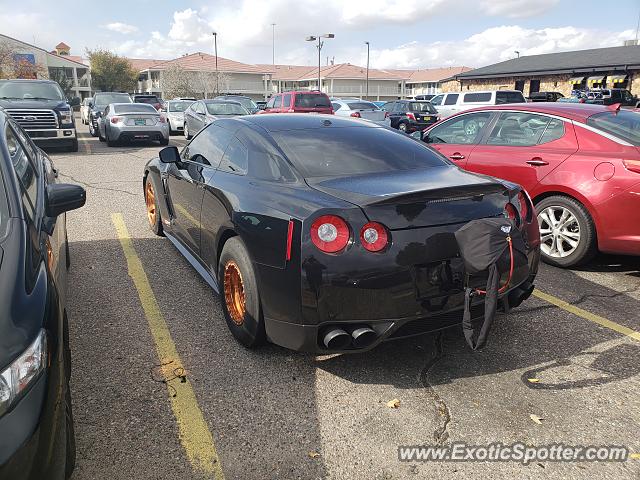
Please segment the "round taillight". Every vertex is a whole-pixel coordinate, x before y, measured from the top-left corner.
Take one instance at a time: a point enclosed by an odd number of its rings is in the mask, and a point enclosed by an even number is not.
[[[311,225],[311,239],[315,246],[320,250],[326,253],[336,253],[341,251],[348,245],[350,238],[350,229],[346,222],[340,217],[333,215],[324,215],[317,218]]]
[[[382,224],[375,222],[370,222],[363,226],[360,232],[360,240],[365,249],[372,252],[377,252],[383,250],[388,245],[389,237],[387,230]]]
[[[509,203],[507,203],[504,208],[505,214],[506,217],[513,221],[518,225],[519,223],[519,218],[518,213],[516,208],[513,204]]]

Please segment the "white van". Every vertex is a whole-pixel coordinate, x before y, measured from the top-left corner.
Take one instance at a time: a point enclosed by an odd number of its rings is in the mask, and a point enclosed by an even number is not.
[[[431,99],[431,104],[434,105],[441,117],[445,118],[455,113],[476,107],[515,103],[525,103],[526,101],[521,91],[516,90],[496,90],[492,91],[474,91],[445,93],[437,95]]]

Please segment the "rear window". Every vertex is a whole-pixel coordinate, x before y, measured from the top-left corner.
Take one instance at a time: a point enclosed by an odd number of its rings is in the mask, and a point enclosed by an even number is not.
[[[167,105],[167,111],[170,112],[183,112],[194,102],[188,101],[170,101]]]
[[[513,92],[497,91],[496,94],[496,104],[524,103],[525,101],[524,97],[521,92]]]
[[[491,99],[491,93],[489,92],[485,92],[481,93],[468,93],[464,95],[464,102],[466,103],[485,102],[489,102]]]
[[[145,104],[135,103],[137,104],[121,105],[114,105],[114,113],[122,114],[123,113],[157,113],[156,109],[153,106]]]
[[[308,108],[331,108],[331,104],[328,97],[326,95],[318,94],[296,94],[295,99],[295,107]]]
[[[108,105],[112,103],[131,103],[132,100],[129,94],[123,93],[108,93],[104,94],[95,94],[95,105],[100,105],[104,106]]]
[[[276,132],[272,134],[285,153],[303,175],[308,178],[313,177],[367,174],[371,173],[410,170],[446,165],[445,161],[424,145],[405,135],[383,128],[359,127],[339,127],[341,128],[309,129]]]
[[[379,108],[374,104],[370,102],[351,102],[347,103],[348,107],[352,110],[365,110],[363,109],[379,110]]]
[[[159,103],[158,97],[154,96],[146,96],[144,97],[135,97],[135,102],[138,103],[155,104]]]
[[[437,111],[430,102],[425,101],[423,102],[409,102],[409,111],[414,112],[437,113]]]
[[[610,134],[618,138],[626,141],[636,146],[640,146],[640,116],[638,113],[622,110],[616,112],[605,112],[593,115],[587,119],[587,124],[597,129]]]

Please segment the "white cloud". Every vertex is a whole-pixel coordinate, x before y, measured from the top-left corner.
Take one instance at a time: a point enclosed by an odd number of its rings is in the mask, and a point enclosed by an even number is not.
[[[631,31],[616,32],[598,31],[574,27],[568,27],[537,29],[528,29],[518,26],[501,26],[487,29],[460,41],[435,42],[429,43],[413,42],[393,48],[374,50],[371,55],[371,65],[377,68],[430,67],[467,65],[474,67],[486,65],[516,57],[514,51],[519,51],[521,56],[598,47],[622,45],[622,41],[632,35]]]
[[[109,30],[112,31],[123,34],[129,34],[137,32],[139,30],[136,26],[120,22],[115,22],[104,25],[104,27]]]
[[[537,0],[533,1],[529,0],[482,0],[481,6],[484,13],[495,16],[506,16],[512,18],[524,18],[539,15],[549,11],[560,2],[557,0]]]

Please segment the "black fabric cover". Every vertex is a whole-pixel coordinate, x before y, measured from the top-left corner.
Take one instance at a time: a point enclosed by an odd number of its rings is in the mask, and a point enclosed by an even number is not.
[[[514,221],[506,218],[488,218],[470,221],[454,233],[461,255],[464,261],[467,278],[467,286],[465,290],[465,307],[463,319],[463,331],[467,342],[473,350],[481,349],[486,343],[487,338],[497,310],[500,277],[503,272],[509,271],[512,259],[510,254],[508,238],[511,238],[513,254],[514,269],[527,264],[526,249],[521,235]],[[483,274],[487,275],[484,321],[476,339],[471,320],[470,308],[472,296],[479,294],[476,290],[469,287],[469,276]]]

